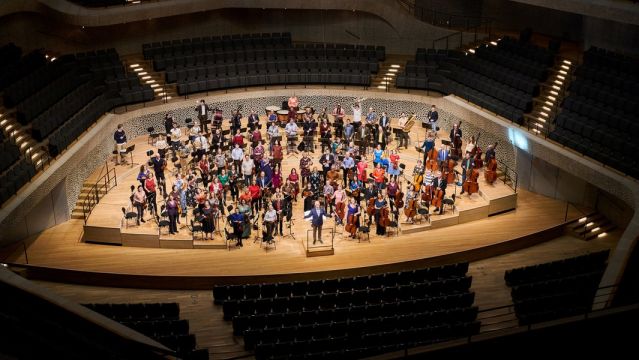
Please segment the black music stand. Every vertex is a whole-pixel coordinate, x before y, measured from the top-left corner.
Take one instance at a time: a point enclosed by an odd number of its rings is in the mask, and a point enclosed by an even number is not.
[[[133,167],[135,165],[141,165],[133,162],[132,152],[133,152],[135,148],[135,144],[128,146],[125,151],[125,157],[127,153],[128,155],[129,153],[131,162],[131,167]]]
[[[298,135],[293,135],[289,136],[287,133],[287,156],[289,156],[293,158],[298,158],[298,152],[296,144],[295,144],[298,139]]]

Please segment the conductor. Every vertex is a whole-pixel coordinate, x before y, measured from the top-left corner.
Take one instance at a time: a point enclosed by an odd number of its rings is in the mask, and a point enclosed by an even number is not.
[[[315,201],[314,206],[307,215],[304,216],[304,218],[311,218],[311,222],[313,231],[313,245],[319,240],[320,244],[324,242],[321,240],[322,228],[324,219],[323,218],[324,216],[331,217],[321,206],[319,201]]]

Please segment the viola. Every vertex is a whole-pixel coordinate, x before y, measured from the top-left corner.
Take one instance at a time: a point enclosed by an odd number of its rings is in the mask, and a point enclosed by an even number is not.
[[[479,189],[479,186],[477,181],[479,176],[479,171],[476,169],[472,169],[471,173],[467,176],[466,180],[462,186],[463,190],[469,194],[469,196],[473,194],[473,193],[477,193]]]

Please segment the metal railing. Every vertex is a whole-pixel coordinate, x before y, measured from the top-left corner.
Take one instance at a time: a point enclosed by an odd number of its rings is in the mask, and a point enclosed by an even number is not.
[[[514,169],[510,167],[504,162],[497,159],[498,164],[497,169],[502,171],[503,175],[501,179],[505,185],[507,185],[512,188],[515,193],[517,192],[518,182],[518,173]]]
[[[99,202],[101,198],[117,185],[117,181],[115,168],[109,169],[107,162],[106,165],[106,173],[99,178],[90,189],[87,196],[82,205],[84,223],[86,224],[89,216],[94,208]]]

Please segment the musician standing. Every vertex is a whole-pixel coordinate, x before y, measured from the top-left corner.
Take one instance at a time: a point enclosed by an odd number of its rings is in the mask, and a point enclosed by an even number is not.
[[[164,171],[167,165],[166,159],[161,158],[160,154],[156,153],[152,159],[151,157],[151,161],[153,165],[154,172],[158,182],[158,184],[162,191],[162,194],[166,194],[166,182],[165,175]]]
[[[345,112],[343,108],[342,109],[341,104],[338,103],[336,107],[334,109],[332,115],[334,116],[335,120],[335,135],[338,137],[342,137],[342,128],[344,124],[344,120]]]
[[[449,158],[449,147],[446,145],[442,145],[438,153],[438,161],[440,165],[442,168],[445,166],[444,162],[446,162]]]
[[[426,164],[428,159],[428,155],[431,150],[435,147],[435,137],[433,132],[432,131],[428,131],[425,139],[422,145],[423,153],[424,154],[423,159],[423,163]],[[429,159],[432,160],[434,159]]]
[[[462,170],[462,185],[466,180],[467,176],[471,173],[474,166],[474,161],[471,157],[471,153],[466,153],[464,158],[461,164]],[[462,190],[460,194],[464,194],[464,190],[462,186]]]
[[[313,163],[313,162],[308,153],[309,152],[305,152],[303,156],[300,160],[300,174],[302,178],[302,187],[305,187],[305,184],[309,181],[309,177],[311,174],[311,167]]]
[[[361,125],[362,110],[360,106],[359,102],[357,102],[351,107],[353,112],[353,118],[352,123],[355,131],[357,131]]]
[[[408,122],[408,118],[406,114],[402,112],[398,120],[398,125],[401,129],[400,130],[397,134],[399,138],[399,141],[398,148],[403,146],[407,149],[408,148],[409,140],[409,134],[410,128],[406,129],[406,126]]]
[[[128,162],[122,157],[122,153],[126,153],[127,138],[122,124],[118,124],[117,129],[114,134],[115,147],[116,153],[116,165],[119,165],[120,163],[125,164]]]
[[[439,171],[437,172],[437,176],[433,181],[433,187],[434,189],[438,188],[442,190],[443,196],[444,197],[445,197],[447,184],[447,179],[443,177],[441,172]],[[443,214],[443,203],[441,208],[436,208],[434,212],[438,212],[440,215]]]
[[[228,222],[230,222],[233,228],[233,235],[236,239],[236,247],[243,247],[242,240],[242,228],[244,221],[245,223],[245,218],[244,214],[240,213],[239,207],[236,207],[235,212],[228,217]]]
[[[372,107],[370,107],[367,114],[366,119],[366,123],[372,125],[376,122],[377,118],[377,114],[374,111]]]
[[[350,152],[346,152],[344,159],[342,163],[343,171],[343,181],[346,187],[348,184],[347,180],[348,178],[348,173],[354,169],[355,164],[354,160],[351,156]]]
[[[286,206],[285,207],[285,202],[282,198],[282,193],[279,191],[277,191],[271,205],[272,207],[276,212],[277,216],[277,220],[279,224],[279,232],[280,236],[283,236],[283,219],[285,214],[283,211],[285,210]],[[277,230],[277,226],[276,229],[274,230]]]
[[[199,120],[201,129],[203,129],[204,133],[208,133],[207,126],[207,122],[208,116],[210,109],[208,105],[206,104],[204,99],[201,99],[200,102],[195,109]]]
[[[455,123],[452,128],[449,135],[450,141],[454,148],[455,148],[455,152],[457,156],[461,156],[462,133],[462,131],[459,126],[459,124]]]
[[[431,107],[430,111],[428,113],[428,120],[430,124],[430,126],[436,137],[437,133],[438,112],[435,105],[433,104]]]
[[[386,231],[386,227],[380,224],[381,216],[381,210],[387,206],[387,202],[383,197],[382,193],[378,191],[377,197],[375,201],[375,212],[376,234],[379,235],[385,235]]]
[[[241,169],[242,161],[244,157],[244,153],[242,148],[236,142],[235,146],[231,152],[231,157],[233,161],[233,167],[237,173],[239,173]]]
[[[249,131],[253,132],[254,130],[259,128],[259,117],[256,112],[255,110],[252,110],[248,118],[248,125]]]
[[[377,137],[377,143],[381,145],[383,150],[385,150],[387,141],[386,140],[387,135],[390,127],[390,118],[388,117],[386,112],[382,112],[382,115],[379,120],[379,127]]]
[[[334,160],[334,155],[329,152],[331,151],[327,150],[325,152],[320,159],[320,163],[322,164],[322,172],[325,180],[327,178],[327,174],[328,172],[331,168],[333,164]]]
[[[484,162],[487,166],[491,159],[492,159],[496,157],[495,149],[495,145],[491,144],[490,145],[489,144],[485,153],[485,158]]]
[[[304,218],[312,218],[311,222],[313,230],[313,245],[318,241],[323,244],[322,237],[323,216],[330,217],[332,215],[327,214],[325,210],[320,206],[320,201],[315,201],[314,206],[310,211],[309,214],[304,216]]]
[[[241,164],[241,174],[243,175],[245,186],[248,187],[252,182],[252,177],[255,166],[255,162],[250,159],[248,155],[245,155],[243,160]]]

